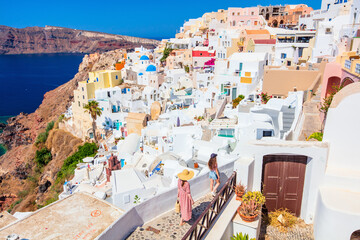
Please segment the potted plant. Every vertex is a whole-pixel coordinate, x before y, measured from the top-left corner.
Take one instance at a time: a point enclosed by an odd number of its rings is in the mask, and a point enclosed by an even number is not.
[[[235,186],[235,188],[236,200],[241,201],[242,199],[242,197],[245,193],[246,189],[245,185],[242,185],[241,182]]]
[[[253,192],[249,192],[244,195],[242,199],[242,203],[240,207],[237,209],[238,213],[244,222],[252,222],[256,220],[261,211],[262,206],[265,202],[265,198],[261,192],[257,191]]]

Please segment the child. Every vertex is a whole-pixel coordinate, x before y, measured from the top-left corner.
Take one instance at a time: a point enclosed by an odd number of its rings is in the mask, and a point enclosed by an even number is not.
[[[214,195],[215,197],[217,188],[220,186],[220,177],[217,164],[217,158],[216,160],[217,154],[213,153],[212,153],[210,157],[210,159],[208,163],[208,166],[210,170],[209,176],[210,180],[210,187],[213,197]],[[214,187],[214,183],[215,181],[215,185]]]

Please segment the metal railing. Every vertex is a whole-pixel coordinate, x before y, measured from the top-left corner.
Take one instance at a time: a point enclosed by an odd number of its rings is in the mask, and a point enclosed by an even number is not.
[[[207,233],[211,228],[215,220],[228,201],[231,197],[235,190],[236,182],[236,172],[234,172],[227,181],[211,202],[204,211],[194,223],[187,233],[183,236],[182,240],[192,240],[190,239],[198,240],[202,239]]]

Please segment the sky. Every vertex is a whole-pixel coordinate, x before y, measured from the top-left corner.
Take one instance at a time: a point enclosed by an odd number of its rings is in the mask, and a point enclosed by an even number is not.
[[[314,9],[320,9],[321,4],[321,0],[288,0],[284,1],[278,0],[259,0],[255,1],[235,0],[180,0],[176,1],[170,0],[154,0],[150,1],[140,0],[116,0],[110,1],[102,0],[62,0],[58,1],[40,0],[22,0],[12,1],[0,0],[0,25],[4,25],[19,28],[34,26],[44,27],[46,25],[55,26],[117,34],[157,39],[173,37],[186,20],[200,17],[206,12],[216,11],[219,9],[226,9],[229,7],[250,7],[260,5],[265,6],[283,4],[297,4],[301,3],[306,4]]]

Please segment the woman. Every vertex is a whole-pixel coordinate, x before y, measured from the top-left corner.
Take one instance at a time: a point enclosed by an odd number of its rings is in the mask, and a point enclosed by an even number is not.
[[[180,205],[180,211],[181,215],[180,226],[184,226],[185,222],[190,220],[192,216],[192,206],[194,202],[192,198],[190,190],[190,186],[188,182],[194,175],[194,171],[188,171],[186,168],[185,170],[177,175],[179,179],[178,182],[178,197]]]
[[[213,197],[214,195],[215,197],[217,188],[220,186],[220,177],[217,164],[217,158],[216,160],[217,154],[213,153],[212,153],[210,157],[210,159],[208,163],[208,166],[210,170],[209,176],[210,180],[210,189],[212,193]],[[215,185],[214,187],[214,183],[215,181]]]

